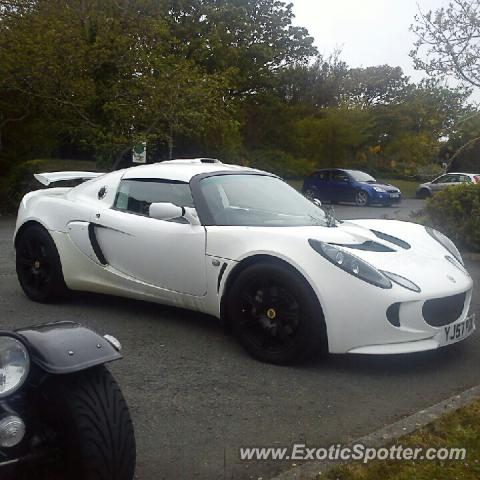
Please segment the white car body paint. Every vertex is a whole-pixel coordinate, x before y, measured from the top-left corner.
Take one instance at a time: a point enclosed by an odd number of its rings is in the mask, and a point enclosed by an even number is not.
[[[444,327],[432,327],[424,319],[421,311],[426,300],[466,293],[463,311],[452,325],[459,325],[467,319],[473,283],[468,273],[460,264],[456,266],[444,258],[449,252],[420,225],[390,220],[359,220],[341,223],[335,228],[319,226],[290,227],[203,226],[197,221],[182,223],[164,221],[112,209],[120,179],[160,179],[189,182],[195,175],[225,170],[241,173],[252,169],[218,163],[203,163],[199,158],[135,167],[98,176],[74,188],[54,188],[36,191],[26,195],[20,204],[15,234],[28,222],[38,222],[48,230],[58,249],[67,286],[72,289],[116,295],[157,302],[207,313],[220,318],[222,297],[230,275],[238,263],[252,256],[267,255],[284,261],[303,275],[318,298],[327,328],[329,351],[333,353],[357,353],[376,354],[403,353],[433,349],[455,340],[447,340]],[[403,276],[420,287],[420,294],[394,283],[390,290],[376,287],[338,268],[309,246],[309,238],[335,244],[359,244],[369,240],[393,248],[394,252],[376,252],[345,248],[349,252],[364,260],[376,268]],[[411,249],[405,250],[375,236],[372,229],[394,236],[410,244]],[[401,326],[395,326],[387,320],[386,311],[393,303],[400,303],[399,316]],[[98,245],[108,262],[103,263],[96,253],[88,229],[93,224]],[[196,218],[194,211],[189,213],[191,220]]]
[[[66,171],[62,172],[57,172],[38,174],[34,174],[35,179],[37,179],[42,185],[48,186],[52,183],[61,181],[78,180],[88,180],[103,175],[103,173],[93,172],[71,171]]]

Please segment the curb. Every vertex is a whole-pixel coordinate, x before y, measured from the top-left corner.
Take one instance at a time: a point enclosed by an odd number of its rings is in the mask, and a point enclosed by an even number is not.
[[[405,418],[347,444],[344,446],[350,446],[360,443],[370,447],[379,447],[399,438],[427,425],[437,419],[448,413],[451,413],[475,400],[480,398],[480,384],[462,392],[430,407],[419,411]],[[311,480],[344,462],[336,462],[332,461],[326,462],[312,461],[293,468],[282,473],[271,480]]]

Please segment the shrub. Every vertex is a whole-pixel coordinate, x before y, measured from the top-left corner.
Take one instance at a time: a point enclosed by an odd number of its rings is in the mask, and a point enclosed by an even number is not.
[[[273,173],[283,178],[302,178],[312,172],[315,167],[315,163],[311,161],[303,159],[298,159],[289,154],[279,150],[259,150],[257,151],[249,152],[247,155],[247,161],[242,163],[248,166]]]
[[[443,232],[462,247],[472,249],[476,251],[480,251],[480,185],[460,185],[451,187],[436,194],[432,198],[427,201],[425,210],[426,214],[426,223]]]

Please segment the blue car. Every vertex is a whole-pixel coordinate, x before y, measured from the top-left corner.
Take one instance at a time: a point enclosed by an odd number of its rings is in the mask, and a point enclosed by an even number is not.
[[[401,191],[396,187],[391,185],[378,182],[373,177],[366,173],[358,170],[334,169],[322,169],[315,172],[304,180],[303,188],[303,192],[305,196],[311,199],[317,199],[333,203],[344,202],[353,202],[358,206],[366,206],[372,204],[378,204],[386,206],[400,203],[402,198]]]

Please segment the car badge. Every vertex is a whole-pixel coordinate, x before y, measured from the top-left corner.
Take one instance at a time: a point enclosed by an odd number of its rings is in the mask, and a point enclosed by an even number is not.
[[[447,277],[452,283],[456,283],[456,282],[455,278],[449,275],[447,275]]]

